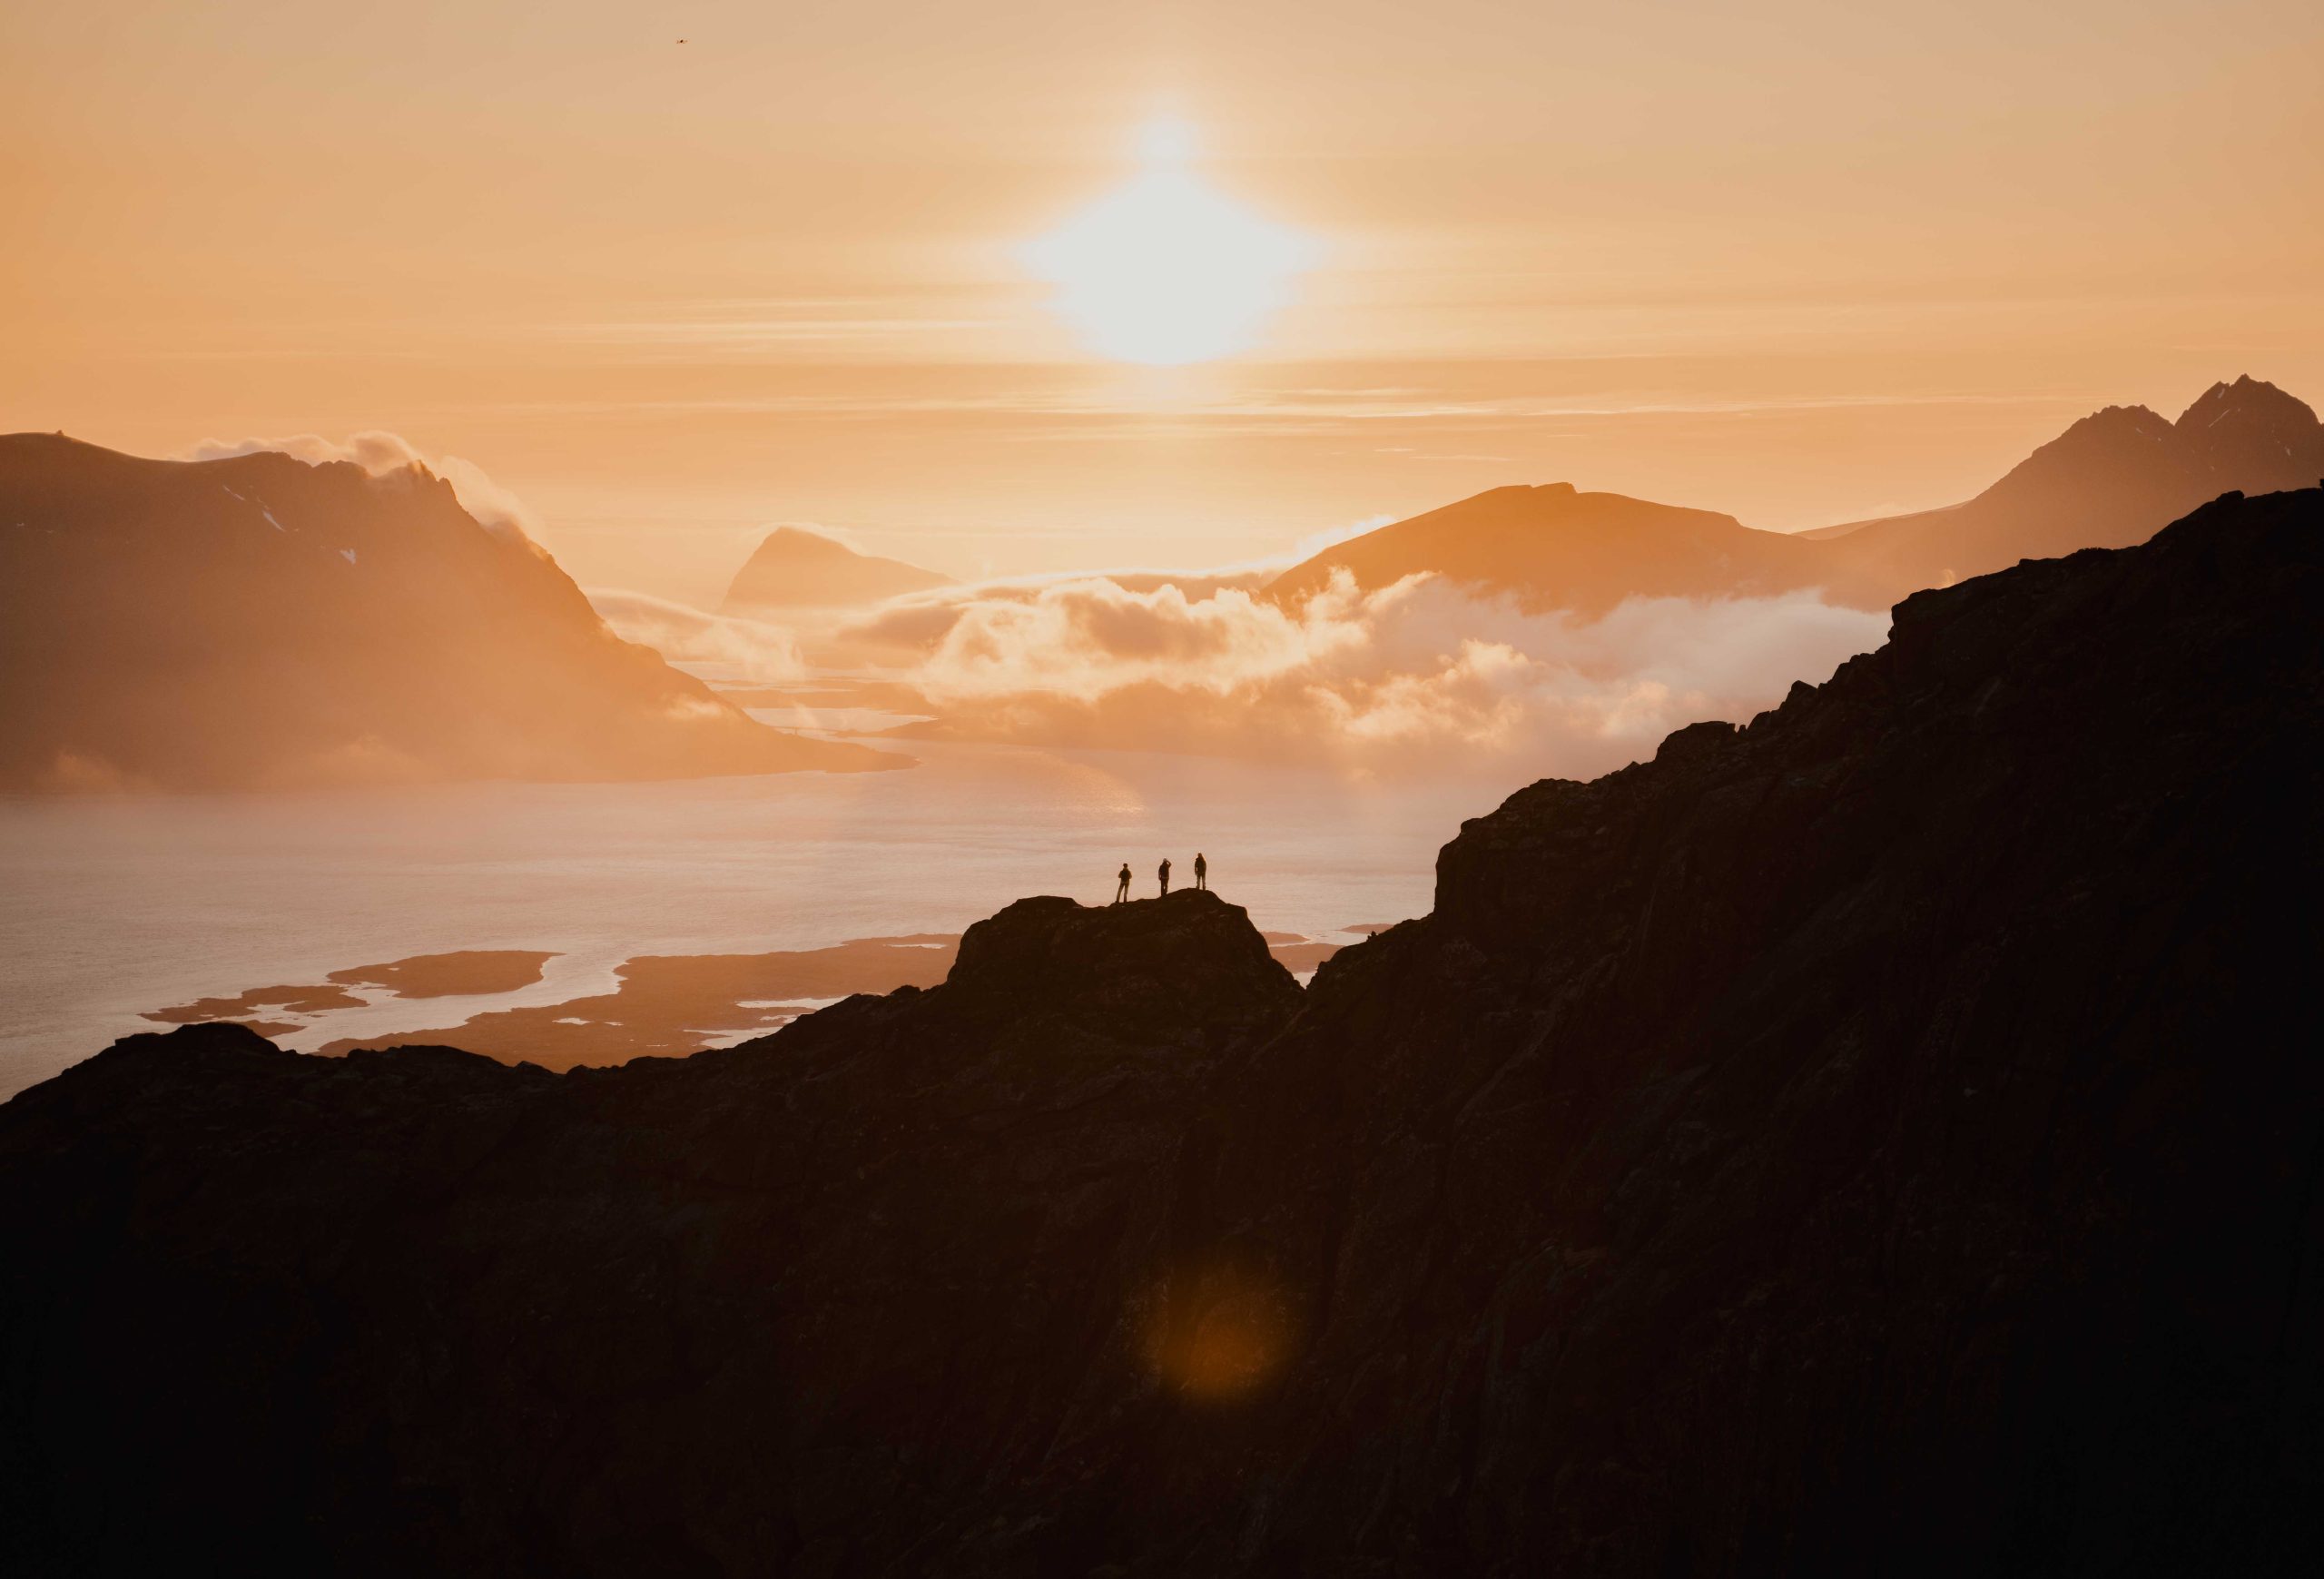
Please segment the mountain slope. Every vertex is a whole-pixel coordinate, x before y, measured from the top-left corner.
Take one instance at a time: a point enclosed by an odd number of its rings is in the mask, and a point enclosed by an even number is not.
[[[1531,610],[1565,609],[1593,617],[1630,597],[1750,597],[1817,586],[1834,602],[1880,610],[1915,591],[2083,548],[2133,545],[2204,500],[2230,489],[2255,493],[2313,486],[2324,474],[2324,429],[2309,407],[2271,385],[2246,377],[2213,386],[2173,423],[2142,407],[2111,407],[2077,422],[1971,501],[1944,508],[1785,535],[1746,529],[1731,518],[1605,494],[1577,493],[1569,484],[1501,489],[1380,528],[1324,551],[1285,572],[1268,589],[1276,597],[1303,597],[1324,587],[1334,567],[1344,567],[1365,589],[1429,571],[1489,594],[1510,594]]]
[[[2213,386],[2172,423],[2143,407],[2110,407],[2076,423],[1974,499],[1946,508],[1827,529],[1836,558],[1864,584],[1892,589],[1896,596],[2005,567],[2024,558],[2047,558],[2090,547],[2123,547],[2137,543],[2205,499],[2231,489],[2257,493],[2313,486],[2324,476],[2324,429],[2306,404],[2267,383],[2246,377]]]
[[[1746,528],[1727,515],[1651,503],[1614,494],[1578,492],[1570,483],[1500,488],[1340,543],[1283,573],[1265,590],[1275,599],[1301,599],[1324,587],[1335,570],[1345,570],[1361,590],[1377,589],[1409,575],[1429,572],[1483,591],[1511,594],[1528,610],[1566,609],[1594,617],[1630,597],[1765,596],[1821,584],[1832,573],[1827,554],[1794,538]]]
[[[487,529],[460,508],[448,484],[414,467],[374,478],[350,463],[314,466],[272,451],[197,464],[140,459],[48,434],[0,437],[0,785],[20,789],[127,785],[199,789],[329,783],[476,778],[645,778],[884,765],[895,760],[857,747],[791,737],[758,725],[647,649],[615,638],[552,559],[516,532]]]
[[[2304,1572],[2318,1536],[2324,1443],[2324,1073],[2314,984],[2324,853],[2324,491],[2211,504],[2142,548],[2033,564],[1905,602],[1889,644],[1744,726],[1697,725],[1622,773],[1527,787],[1444,847],[1434,913],[1336,955],[1300,995],[1236,910],[1198,893],[1103,910],[1027,900],[970,931],[944,987],[849,1002],[744,1048],[558,1077],[436,1049],[305,1061],[226,1027],[131,1040],[0,1109],[0,1554],[26,1570],[308,1572],[1589,1574]]]
[[[783,526],[769,532],[735,576],[722,607],[726,613],[773,608],[830,607],[873,603],[905,593],[950,585],[950,578],[894,559],[868,555],[819,532]]]

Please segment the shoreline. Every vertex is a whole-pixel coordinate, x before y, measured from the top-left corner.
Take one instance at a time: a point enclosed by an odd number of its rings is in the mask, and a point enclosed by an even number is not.
[[[333,970],[320,982],[250,988],[140,1012],[158,1028],[215,1022],[241,1025],[290,1050],[323,1057],[402,1045],[448,1044],[506,1062],[532,1062],[552,1070],[615,1065],[638,1057],[684,1056],[770,1033],[801,1016],[858,993],[881,995],[906,986],[930,988],[943,982],[955,958],[959,933],[925,933],[852,939],[824,947],[747,953],[630,954],[612,968],[609,990],[546,995],[556,987],[545,968],[560,951],[462,950]],[[1304,986],[1322,962],[1383,923],[1358,923],[1321,933],[1266,931],[1269,952]],[[382,1014],[438,1021],[364,1032],[361,1022]],[[423,1002],[422,1012],[393,1012]]]

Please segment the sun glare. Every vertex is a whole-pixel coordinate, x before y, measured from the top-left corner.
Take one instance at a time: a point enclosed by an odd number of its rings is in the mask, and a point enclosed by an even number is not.
[[[1209,360],[1248,348],[1274,314],[1290,301],[1297,277],[1312,265],[1317,248],[1310,238],[1265,218],[1204,184],[1190,170],[1195,150],[1194,130],[1183,122],[1167,119],[1149,123],[1138,135],[1142,173],[1027,247],[1023,255],[1031,271],[1058,288],[1051,305],[1096,352],[1118,360],[1164,367]]]

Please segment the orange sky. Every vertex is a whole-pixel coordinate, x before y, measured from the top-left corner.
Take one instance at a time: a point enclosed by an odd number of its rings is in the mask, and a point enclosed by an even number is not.
[[[1959,498],[2093,405],[2140,400],[2173,413],[2213,379],[2248,371],[2324,401],[2324,8],[2298,0],[1599,5],[1373,3],[675,5],[418,3],[376,7],[89,1],[1,14],[0,429],[54,429],[147,454],[255,434],[386,429],[482,465],[545,517],[544,538],[582,581],[711,598],[765,522],[836,523],[870,547],[957,574],[1253,558],[1354,519],[1420,509],[1494,484],[1565,479],[1795,527]],[[1164,372],[1104,361],[1049,315],[1024,245],[1131,175],[1137,127],[1160,113],[1190,123],[1207,184],[1319,244],[1321,262],[1258,345],[1224,360]]]

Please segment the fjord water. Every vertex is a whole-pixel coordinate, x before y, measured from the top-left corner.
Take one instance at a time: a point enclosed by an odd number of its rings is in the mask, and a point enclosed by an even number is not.
[[[1263,928],[1316,934],[1421,914],[1430,905],[1435,850],[1523,778],[1354,780],[1334,772],[1170,755],[914,744],[917,767],[875,774],[801,774],[617,785],[487,784],[310,794],[0,800],[0,1099],[137,1031],[156,1029],[140,1012],[420,953],[483,948],[558,950],[539,983],[513,995],[387,1002],[330,1017],[330,1033],[286,1037],[290,1045],[455,1025],[478,1009],[559,1001],[611,988],[615,966],[631,956],[807,949],[865,936],[959,930],[1022,895],[1056,893],[1101,903],[1127,859],[1138,897],[1155,892],[1154,866],[1167,854],[1183,886],[1197,849],[1208,854],[1214,886]]]

